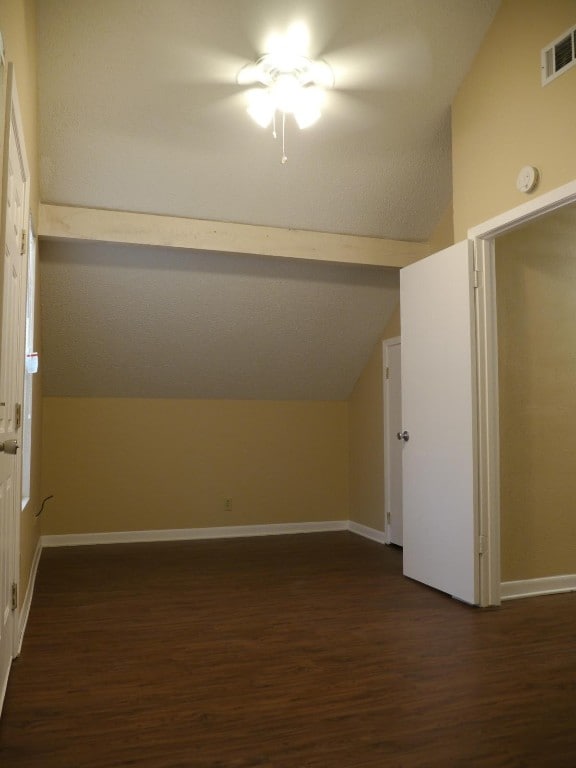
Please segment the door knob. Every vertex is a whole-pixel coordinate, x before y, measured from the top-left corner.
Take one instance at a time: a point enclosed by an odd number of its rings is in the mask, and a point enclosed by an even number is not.
[[[397,439],[400,440],[404,440],[406,443],[409,439],[409,435],[408,431],[404,430],[405,431],[398,432],[397,435]]]
[[[5,452],[6,454],[15,455],[17,452],[19,446],[16,440],[8,440],[4,442],[0,442],[0,452]]]

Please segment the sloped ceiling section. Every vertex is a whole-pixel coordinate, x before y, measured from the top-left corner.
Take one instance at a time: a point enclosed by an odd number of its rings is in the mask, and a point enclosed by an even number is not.
[[[47,396],[307,400],[346,399],[398,301],[398,270],[239,255],[66,242],[41,243],[41,294],[43,318],[43,388]]]
[[[500,3],[494,0],[250,0],[37,0],[41,200],[49,203],[413,241],[427,240],[446,209],[451,195],[450,104]],[[41,241],[44,387],[46,395],[200,398],[346,399],[398,301],[398,273],[394,270],[223,254]],[[326,59],[337,78],[319,124],[301,132],[288,120],[286,165],[280,164],[281,145],[251,121],[236,76],[241,67],[266,52],[266,37],[302,20],[310,30],[310,55]]]
[[[38,57],[40,121],[41,195],[43,202],[416,241],[427,240],[449,203],[451,192],[450,163],[450,104],[500,3],[496,0],[307,0],[298,3],[275,0],[38,0]],[[281,143],[247,117],[245,95],[235,80],[241,67],[267,51],[266,40],[272,32],[282,33],[295,21],[305,22],[310,32],[309,55],[326,59],[336,75],[336,88],[329,92],[322,120],[310,129],[299,131],[290,117],[287,126],[287,165],[281,165]]]

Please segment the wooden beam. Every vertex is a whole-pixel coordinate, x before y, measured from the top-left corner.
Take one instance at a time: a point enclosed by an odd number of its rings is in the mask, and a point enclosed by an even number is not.
[[[268,256],[393,267],[403,267],[427,255],[427,244],[386,239],[202,220],[119,211],[40,204],[38,233],[41,238],[106,242]]]

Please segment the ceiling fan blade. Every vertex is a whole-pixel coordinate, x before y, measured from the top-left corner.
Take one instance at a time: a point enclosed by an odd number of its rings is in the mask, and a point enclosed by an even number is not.
[[[239,70],[236,79],[237,84],[243,86],[252,85],[258,83],[259,79],[258,75],[259,71],[255,63],[248,63]]]
[[[334,72],[335,87],[339,89],[364,90],[382,90],[402,88],[416,88],[431,78],[430,54],[423,42],[413,37],[391,41],[383,44],[382,40],[365,41],[360,44],[325,53],[324,57]]]
[[[236,84],[239,74],[246,66],[248,59],[244,59],[237,55],[215,46],[195,45],[193,49],[189,47],[182,47],[178,55],[183,81],[194,83],[209,84]],[[247,80],[245,84],[249,84],[254,81]],[[250,75],[247,71],[246,76]]]

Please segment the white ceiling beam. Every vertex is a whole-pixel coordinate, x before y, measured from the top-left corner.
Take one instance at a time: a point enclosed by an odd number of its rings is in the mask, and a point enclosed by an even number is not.
[[[393,267],[403,267],[429,254],[429,247],[424,243],[298,230],[109,210],[40,204],[38,234],[41,238],[105,242],[245,254]]]

